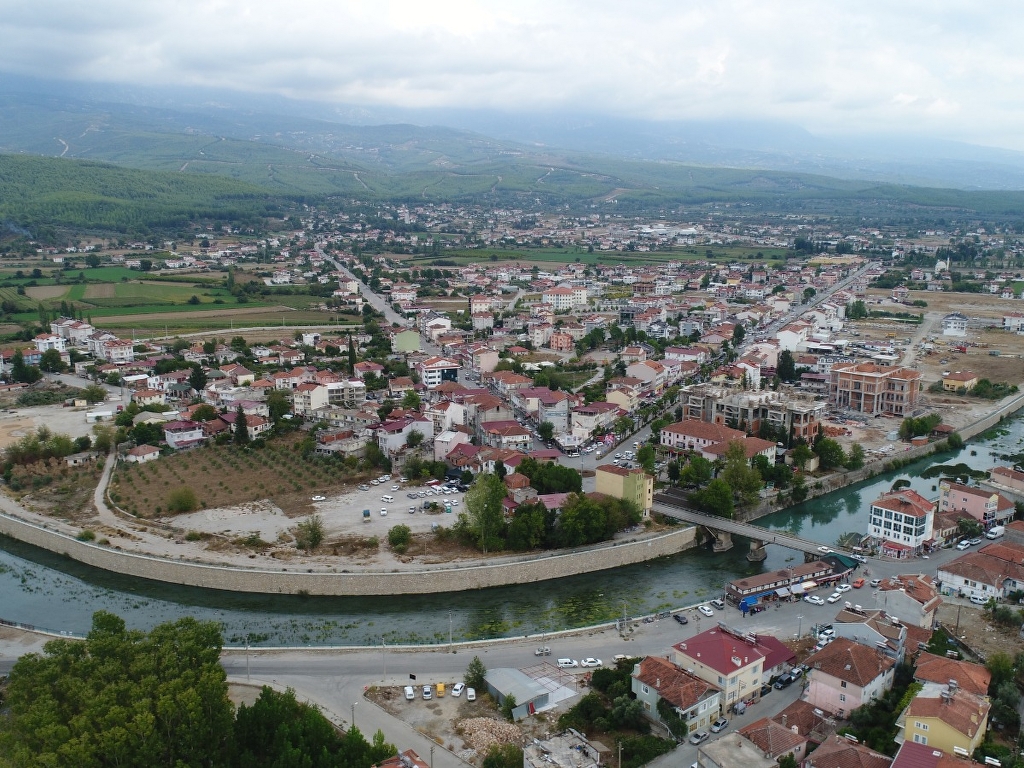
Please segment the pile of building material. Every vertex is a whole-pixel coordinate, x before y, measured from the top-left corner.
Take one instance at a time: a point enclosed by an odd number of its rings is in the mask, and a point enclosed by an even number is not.
[[[521,743],[523,737],[521,729],[514,724],[490,718],[470,718],[460,722],[456,730],[467,744],[479,753],[484,755],[493,744],[509,743]]]

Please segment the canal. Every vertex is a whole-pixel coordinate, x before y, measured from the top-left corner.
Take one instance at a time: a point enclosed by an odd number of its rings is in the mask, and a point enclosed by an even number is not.
[[[734,578],[799,562],[800,554],[770,545],[766,562],[752,565],[745,560],[746,541],[720,556],[699,549],[634,566],[550,582],[441,595],[358,598],[249,595],[176,586],[128,578],[98,570],[0,536],[0,618],[73,633],[87,632],[93,611],[104,609],[122,615],[130,627],[145,628],[186,615],[222,623],[226,644],[243,643],[248,636],[255,645],[357,645],[442,642],[487,638],[520,636],[592,625],[624,615],[636,616],[705,600],[720,592],[724,583]],[[865,532],[869,502],[902,478],[928,498],[936,497],[938,480],[920,477],[929,465],[963,463],[978,470],[1000,462],[1000,456],[1024,451],[1024,419],[1017,417],[959,450],[923,459],[908,466],[760,519],[757,523],[831,545],[845,532]]]

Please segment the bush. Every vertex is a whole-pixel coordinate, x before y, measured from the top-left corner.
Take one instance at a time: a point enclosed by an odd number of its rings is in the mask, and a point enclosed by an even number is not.
[[[80,541],[86,541],[84,542],[94,541],[96,537],[94,531],[86,529],[80,532],[76,538]]]
[[[309,519],[298,524],[295,535],[297,547],[302,550],[313,551],[323,542],[324,534],[323,519],[318,515],[312,515]]]
[[[172,491],[168,496],[167,506],[168,511],[172,513],[185,513],[195,511],[199,506],[199,501],[194,491],[190,487],[182,486]]]
[[[483,691],[485,687],[486,668],[478,656],[474,656],[467,666],[464,677],[464,682],[467,686],[478,690]]]
[[[404,553],[407,549],[412,539],[411,529],[406,525],[396,525],[389,530],[388,535],[388,540],[389,544],[394,551],[400,554]]]

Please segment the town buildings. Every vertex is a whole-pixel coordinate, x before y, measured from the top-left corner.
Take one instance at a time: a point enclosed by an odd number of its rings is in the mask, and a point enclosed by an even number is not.
[[[915,409],[921,385],[922,374],[917,370],[894,366],[884,366],[871,362],[837,364],[831,368],[829,387],[829,402],[839,408],[872,415],[887,414],[901,417],[911,415]]]

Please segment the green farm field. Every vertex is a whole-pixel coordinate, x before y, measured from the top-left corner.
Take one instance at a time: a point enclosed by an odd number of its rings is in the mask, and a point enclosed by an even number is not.
[[[607,265],[660,263],[674,261],[717,261],[752,260],[783,261],[787,253],[785,249],[770,248],[720,247],[710,249],[713,255],[709,257],[706,248],[692,248],[653,252],[599,251],[591,253],[576,248],[498,249],[462,249],[445,251],[438,255],[407,255],[397,254],[393,256],[411,266],[431,266],[435,260],[449,260],[461,266],[473,263],[485,263],[495,261],[495,256],[497,263],[510,261],[529,264],[566,263],[602,264]],[[758,259],[758,252],[763,255]]]

